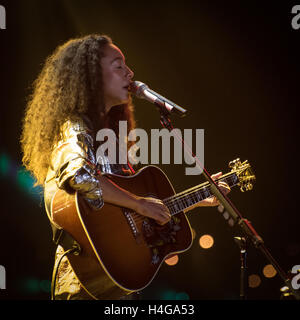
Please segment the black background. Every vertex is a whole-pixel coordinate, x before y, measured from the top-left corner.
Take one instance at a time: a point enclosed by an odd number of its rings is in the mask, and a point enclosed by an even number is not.
[[[0,262],[6,269],[7,289],[0,292],[2,299],[49,299],[49,292],[43,288],[51,278],[55,248],[51,241],[51,232],[42,202],[31,196],[17,185],[15,177],[16,169],[21,167],[21,156],[19,142],[21,123],[30,85],[37,76],[45,59],[57,46],[70,38],[95,32],[108,34],[125,54],[129,67],[135,71],[135,79],[145,82],[153,89],[189,110],[189,115],[184,119],[173,118],[175,126],[181,129],[205,129],[205,166],[209,173],[228,170],[227,163],[237,157],[249,161],[255,172],[257,180],[252,191],[243,193],[234,188],[229,196],[245,218],[249,219],[274,257],[286,272],[300,262],[298,172],[298,125],[297,110],[299,98],[299,45],[300,31],[292,28],[292,8],[297,2],[280,1],[276,3],[222,1],[153,1],[149,2],[135,1],[123,2],[67,0],[0,1],[6,7],[7,29],[0,30],[1,120],[0,152],[10,158],[11,167],[9,175],[1,174]],[[239,251],[232,237],[242,235],[238,227],[230,228],[215,208],[199,208],[190,213],[190,221],[196,232],[196,240],[190,250],[180,255],[179,263],[173,267],[164,265],[153,282],[142,294],[142,299],[163,299],[162,293],[168,290],[187,293],[190,299],[239,299]],[[251,245],[248,252],[249,274],[259,274],[262,281],[261,285],[248,291],[249,299],[279,299],[283,282],[279,276],[267,280],[262,273],[263,267],[270,262]],[[202,177],[185,175],[185,165],[161,165],[178,192],[203,181]],[[160,128],[157,110],[146,101],[134,100],[138,127],[147,129]],[[205,233],[214,236],[214,246],[208,250],[200,249],[197,239]]]

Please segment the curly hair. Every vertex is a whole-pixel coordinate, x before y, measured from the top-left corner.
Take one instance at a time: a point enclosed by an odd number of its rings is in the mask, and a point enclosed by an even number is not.
[[[116,128],[117,120],[128,120],[128,132],[135,127],[131,98],[127,104],[118,106],[117,113],[112,111],[106,114],[103,101],[101,59],[104,55],[104,47],[112,42],[109,36],[93,34],[79,38],[71,39],[64,44],[57,47],[53,54],[48,57],[39,75],[33,83],[32,93],[28,100],[22,125],[22,132],[20,141],[23,155],[22,161],[26,169],[31,172],[36,179],[35,185],[43,185],[47,174],[53,147],[59,139],[61,125],[67,120],[74,120],[86,115],[92,121],[93,127],[99,129],[106,127]]]

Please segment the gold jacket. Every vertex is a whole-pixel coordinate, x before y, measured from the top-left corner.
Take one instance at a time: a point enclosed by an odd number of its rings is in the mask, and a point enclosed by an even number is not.
[[[69,120],[65,122],[61,128],[61,135],[60,139],[53,149],[51,156],[47,177],[44,186],[44,192],[45,206],[48,217],[53,224],[50,207],[51,199],[58,188],[65,189],[71,188],[82,193],[87,202],[95,209],[99,209],[103,206],[102,191],[96,176],[102,173],[113,173],[127,175],[133,173],[128,165],[110,164],[107,157],[103,155],[96,160],[95,153],[92,127],[88,118],[73,121]],[[84,290],[71,267],[67,257],[63,257],[59,267],[55,289],[55,299],[92,299],[90,295]],[[62,247],[58,246],[55,257],[55,263],[54,270],[56,269],[59,259],[64,252]]]

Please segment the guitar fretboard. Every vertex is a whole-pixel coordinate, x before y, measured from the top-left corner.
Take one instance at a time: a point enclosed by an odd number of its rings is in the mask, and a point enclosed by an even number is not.
[[[201,184],[163,200],[164,203],[168,208],[171,214],[174,215],[188,208],[193,206],[201,201],[205,200],[213,195],[209,182],[205,182]],[[238,184],[239,180],[236,172],[232,172],[227,174],[216,180],[216,182],[223,181],[227,183],[230,188]]]

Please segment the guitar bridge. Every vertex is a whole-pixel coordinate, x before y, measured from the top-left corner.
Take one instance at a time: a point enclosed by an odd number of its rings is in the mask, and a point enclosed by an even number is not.
[[[134,211],[130,211],[129,209],[125,208],[123,208],[123,211],[124,215],[126,218],[131,230],[133,235],[136,240],[137,243],[140,244],[141,244],[141,236],[140,232],[139,232],[136,224],[132,216],[132,213],[134,213]]]

